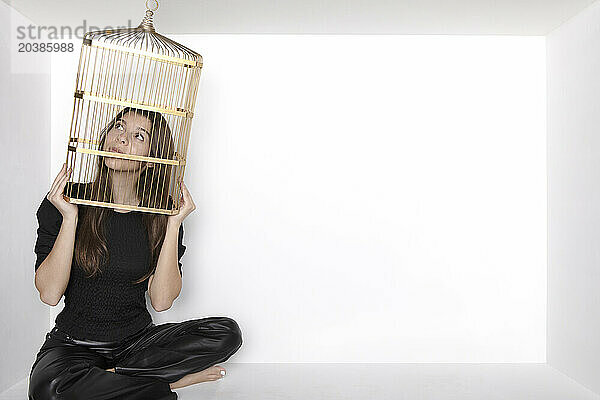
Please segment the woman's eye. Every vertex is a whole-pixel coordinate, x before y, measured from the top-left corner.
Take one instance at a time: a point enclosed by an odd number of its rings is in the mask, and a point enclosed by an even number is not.
[[[116,127],[118,128],[116,129],[121,129],[124,127],[119,123],[117,123]]]
[[[141,140],[144,140],[144,136],[143,134],[138,132],[137,135]]]

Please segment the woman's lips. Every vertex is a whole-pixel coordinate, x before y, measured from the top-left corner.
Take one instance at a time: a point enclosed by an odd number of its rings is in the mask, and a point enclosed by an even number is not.
[[[123,154],[124,152],[120,150],[113,147],[112,146],[109,150],[110,152],[114,152]]]

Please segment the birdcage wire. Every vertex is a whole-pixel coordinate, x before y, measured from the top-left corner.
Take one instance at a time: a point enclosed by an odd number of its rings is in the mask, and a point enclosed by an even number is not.
[[[84,34],[76,78],[73,109],[66,160],[67,164],[73,171],[64,193],[70,203],[171,215],[179,213],[181,188],[177,183],[184,177],[191,126],[203,60],[200,54],[156,32],[153,23],[153,11],[146,2],[146,13],[138,27],[93,31]],[[131,154],[132,147],[122,154],[110,151],[111,145],[118,148],[116,138],[121,138],[119,131],[127,127],[128,122],[141,127],[141,137],[148,141],[149,154]],[[117,188],[135,188],[135,194],[118,190],[123,198],[115,200],[113,186]],[[143,127],[151,127],[144,134]]]

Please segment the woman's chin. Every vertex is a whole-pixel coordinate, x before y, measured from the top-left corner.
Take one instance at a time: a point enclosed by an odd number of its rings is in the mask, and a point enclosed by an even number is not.
[[[114,171],[122,171],[123,169],[123,165],[121,165],[121,163],[114,159],[105,159],[104,164],[109,170]]]
[[[104,165],[112,172],[127,172],[131,173],[139,171],[139,166],[135,165],[131,165],[135,163],[134,162],[127,160],[108,158],[104,159]]]

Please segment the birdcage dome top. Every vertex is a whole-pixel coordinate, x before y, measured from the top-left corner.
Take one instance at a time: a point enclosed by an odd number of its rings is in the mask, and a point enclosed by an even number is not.
[[[83,40],[84,44],[89,45],[93,44],[99,47],[103,47],[116,50],[129,51],[149,55],[156,55],[188,61],[190,65],[202,67],[202,56],[198,53],[179,43],[162,35],[155,30],[153,22],[153,11],[146,9],[146,14],[139,25],[134,28],[126,28],[92,31],[85,33]]]

